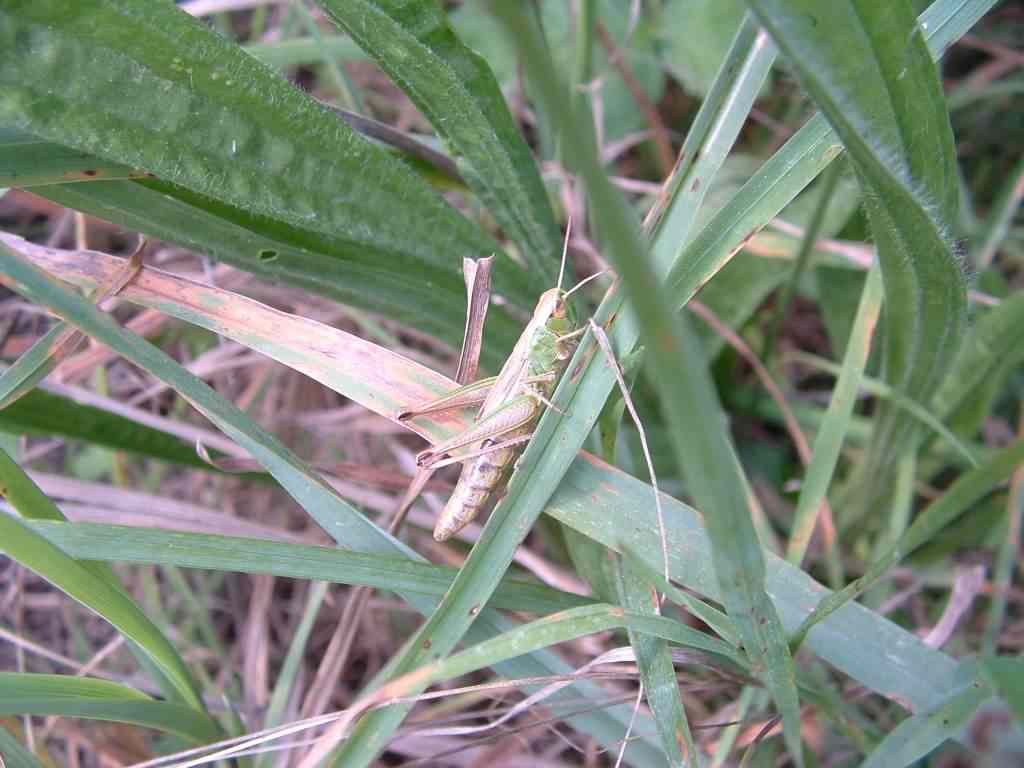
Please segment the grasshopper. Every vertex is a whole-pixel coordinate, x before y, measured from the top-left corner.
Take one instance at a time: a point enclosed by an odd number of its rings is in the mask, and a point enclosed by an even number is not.
[[[663,514],[656,477],[645,433],[604,330],[592,320],[578,328],[569,316],[567,301],[570,295],[591,280],[605,273],[599,272],[581,281],[567,292],[561,288],[569,236],[567,230],[557,288],[543,292],[531,318],[497,377],[483,380],[461,387],[443,397],[397,414],[399,420],[466,407],[481,405],[474,424],[464,432],[417,454],[417,466],[434,470],[453,463],[463,463],[464,467],[456,486],[435,524],[434,537],[439,542],[447,540],[471,522],[498,489],[507,468],[522,453],[545,406],[554,408],[550,399],[582,335],[589,329],[612,368],[627,407],[638,431],[653,489],[661,540],[665,576],[668,580],[668,555]]]
[[[460,434],[419,453],[417,457],[417,466],[435,469],[454,463],[465,463],[456,487],[436,523],[433,537],[438,541],[447,540],[470,522],[496,491],[507,468],[520,454],[545,406],[551,406],[550,398],[585,328],[577,329],[567,313],[567,299],[570,292],[556,286],[542,294],[530,320],[497,377],[480,381],[458,389],[444,397],[398,414],[399,419],[482,404],[473,425]]]

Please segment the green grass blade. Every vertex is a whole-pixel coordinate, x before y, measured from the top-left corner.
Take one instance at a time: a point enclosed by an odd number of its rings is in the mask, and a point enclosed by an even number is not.
[[[802,84],[828,118],[846,148],[868,194],[865,199],[883,273],[886,298],[885,351],[886,379],[910,399],[924,400],[931,394],[955,353],[966,325],[966,282],[949,231],[957,219],[958,187],[952,133],[936,66],[908,2],[875,3],[868,0],[846,0],[825,4],[802,0],[748,0],[751,8],[788,58]],[[894,457],[911,444],[918,427],[904,411],[888,406],[880,414],[873,445],[862,471],[873,487],[872,498],[886,490]]]
[[[690,242],[676,242],[677,252],[667,283],[672,300],[681,307],[737,253],[741,250],[745,242],[775,217],[826,167],[843,151],[843,145],[821,114],[813,117],[747,181],[738,193],[715,214]],[[919,17],[932,52],[937,58],[956,40],[964,34],[995,4],[995,0],[937,0]]]
[[[8,275],[35,301],[49,307],[90,335],[168,383],[228,435],[251,453],[330,535],[350,549],[422,560],[416,553],[375,526],[354,510],[276,439],[257,426],[240,411],[157,349],[124,330],[86,301],[57,287],[53,282],[14,255],[4,244],[0,242],[0,270]],[[569,722],[591,734],[606,747],[614,747],[631,719],[631,706],[618,706],[595,712],[579,713],[569,718]],[[536,677],[569,673],[570,667],[553,654],[540,652],[504,664],[496,671],[508,677]],[[494,611],[482,610],[468,636],[473,641],[485,640],[510,629],[515,624]],[[652,738],[641,733],[641,739],[629,747],[639,763],[652,764],[658,759],[658,750],[651,745]],[[438,605],[435,598],[409,593],[403,597],[418,611],[428,615]],[[584,690],[595,697],[600,695],[598,688],[584,683]]]
[[[279,69],[313,63],[322,60],[324,53],[334,57],[348,61],[367,60],[367,54],[348,35],[323,35],[319,41],[309,37],[248,44],[242,47],[247,53],[265,64]]]
[[[912,715],[890,731],[862,764],[862,768],[891,768],[897,766],[909,766],[924,758],[949,739],[956,739],[983,703],[992,697],[991,688],[976,679],[953,694],[934,708]]]
[[[881,309],[882,293],[881,272],[876,264],[870,270],[862,292],[854,324],[846,348],[841,371],[820,428],[813,442],[811,461],[806,470],[796,508],[786,555],[788,561],[799,566],[803,559],[815,527],[818,512],[825,500],[848,428],[870,350],[875,325]]]
[[[651,567],[642,557],[624,548],[626,557],[631,561],[632,567],[638,571],[662,593],[670,601],[680,606],[706,624],[728,643],[738,647],[741,641],[735,626],[726,614],[692,596],[665,580],[664,575]],[[575,529],[569,528],[573,532],[580,535]]]
[[[114,581],[107,571],[94,563],[81,563],[67,555],[29,527],[22,519],[0,514],[0,551],[46,579],[71,597],[109,622],[121,633],[140,647],[174,685],[176,690],[186,703],[197,711],[197,716],[208,718],[188,669],[172,645],[131,599]],[[59,519],[60,512],[5,452],[0,451],[0,474],[4,487],[4,495],[25,519]]]
[[[41,337],[12,364],[0,374],[0,412],[15,403],[49,374],[61,360],[54,353],[54,348],[67,334],[67,324],[57,323],[45,334]]]
[[[745,17],[732,42],[719,72],[688,133],[672,176],[662,193],[664,209],[656,211],[657,221],[647,223],[647,230],[653,233],[651,251],[657,269],[666,273],[677,256],[680,246],[689,240],[693,223],[717,173],[733,145],[776,58],[776,47],[749,17]]]
[[[64,675],[58,675],[0,672],[0,715],[54,715],[130,723],[178,735],[194,743],[205,744],[221,738],[222,734],[216,723],[195,709],[177,704],[154,700],[132,688],[108,681]]]
[[[985,679],[999,695],[1006,701],[1018,724],[1024,724],[1024,662],[1019,658],[986,656],[979,661],[981,672]]]
[[[373,587],[403,594],[418,594],[440,598],[449,588],[457,569],[399,557],[365,553],[344,549],[209,534],[104,524],[51,522],[32,524],[34,529],[70,556],[105,561],[163,565],[251,573]],[[534,582],[506,577],[496,590],[491,606],[501,609],[537,613],[550,613],[591,603],[592,599],[568,593]]]
[[[983,228],[977,235],[978,243],[972,256],[973,265],[979,270],[988,268],[991,264],[1004,239],[1005,239],[1024,198],[1024,158],[1021,158],[1003,183]]]
[[[290,640],[288,651],[274,685],[274,689],[262,725],[264,729],[270,729],[282,724],[286,715],[286,708],[295,688],[295,683],[299,676],[303,661],[308,649],[307,644],[320,609],[327,594],[328,582],[316,581],[310,584],[305,607],[299,624]],[[271,751],[255,759],[255,768],[273,768],[275,764],[275,756]]]
[[[4,727],[0,727],[0,753],[4,758],[6,768],[44,768],[43,764],[26,748],[20,744],[11,732]]]
[[[565,457],[560,452],[546,451],[544,460],[534,465],[529,483],[512,485],[508,493],[534,497],[541,506],[547,502],[543,482],[554,488],[564,472],[552,457],[572,465],[564,485],[548,511],[608,547],[619,549],[625,531],[641,536],[629,550],[655,570],[660,569],[660,547],[655,538],[641,538],[658,528],[649,504],[650,487],[582,456],[573,463],[575,445]],[[947,690],[949,659],[928,649],[890,623],[850,605],[810,635],[807,645],[823,658],[869,687],[923,707]],[[673,562],[673,577],[682,584],[715,599],[718,587],[707,577],[712,571],[707,540],[699,521],[688,507],[666,498],[670,510],[667,519],[673,551],[677,548],[687,556]],[[788,629],[794,630],[807,613],[800,607],[818,602],[824,593],[821,587],[796,570],[782,568],[770,554],[768,560],[771,589]],[[387,415],[390,401],[400,402],[405,381],[429,381],[440,392],[455,385],[450,381],[406,360],[400,368],[394,361],[382,360],[378,365],[394,374],[381,382],[381,389],[374,398],[361,398],[357,391],[349,394],[372,410]],[[629,722],[630,707],[619,707],[589,725],[604,726],[602,744],[611,744],[622,735],[622,724]],[[525,671],[510,676],[550,674],[552,669],[566,669],[551,655]],[[613,489],[622,506],[579,503],[602,494],[605,487]],[[858,442],[867,438],[866,425],[858,419],[851,434]],[[335,351],[350,342],[332,337],[322,342]],[[300,334],[318,340],[322,332],[314,326]],[[579,400],[566,413],[571,421],[581,413]],[[134,283],[125,288],[125,296],[139,301]],[[311,369],[301,369],[330,386],[336,385]],[[245,308],[250,317],[259,318],[258,305]],[[213,297],[195,296],[197,304],[207,305]],[[593,367],[598,374],[608,372],[603,365]],[[486,610],[471,633],[489,616]],[[273,313],[279,324],[290,318]],[[566,503],[573,514],[564,519]],[[433,603],[417,608],[429,611]],[[805,416],[805,409],[798,409],[798,415]],[[902,650],[893,656],[893,647]],[[445,429],[435,435],[450,434]]]
[[[794,648],[799,647],[809,630],[825,618],[867,590],[902,559],[912,553],[957,519],[998,484],[1006,480],[1024,460],[1024,441],[1019,441],[999,451],[980,465],[960,476],[954,484],[920,513],[893,548],[873,563],[861,577],[821,601],[795,634],[792,641]]]
[[[661,738],[661,742],[670,766],[699,766],[699,758],[684,708],[669,645],[665,640],[630,630],[628,636],[635,655],[646,699]],[[660,616],[660,606],[658,593],[645,578],[641,570],[634,567],[630,558],[619,558],[618,563],[620,603],[626,610],[646,616]]]
[[[603,388],[600,400],[587,398],[585,405],[577,399],[569,406],[564,406],[572,415],[560,420],[572,420],[580,442],[559,442],[561,462],[537,461],[551,439],[553,411],[546,414],[522,458],[504,501],[493,514],[446,600],[418,636],[431,640],[429,653],[415,646],[390,670],[389,674],[402,674],[431,659],[433,654],[444,655],[454,646],[471,622],[470,610],[493,591],[497,576],[507,567],[515,548],[532,525],[585,435],[581,423],[593,423],[614,380],[608,370],[601,370],[596,388]],[[361,765],[370,761],[400,722],[407,708],[396,706],[382,712],[373,712],[366,716],[336,758],[336,764]],[[722,138],[727,150],[732,141]],[[731,127],[738,131],[739,123]]]
[[[548,202],[548,197],[529,149],[510,113],[497,82],[485,60],[461,42],[449,24],[446,11],[433,0],[398,2],[394,0],[316,0],[330,18],[346,30],[425,114],[451,151],[465,160],[463,172],[468,182],[518,248],[542,288],[553,285],[561,238]]]
[[[362,113],[366,111],[362,98],[344,69],[339,66],[335,58],[323,43],[323,38],[315,18],[303,1],[291,6],[301,18],[304,27],[307,33],[316,43],[320,52],[320,60],[326,73],[326,79],[337,95],[337,105],[342,108],[357,113]]]
[[[977,457],[973,451],[933,414],[923,405],[901,394],[884,382],[867,376],[861,376],[859,384],[865,391],[877,397],[890,401],[897,407],[904,410],[929,431],[929,436],[936,435],[942,438],[951,450],[958,454],[969,466],[976,466],[978,462]],[[803,353],[795,353],[792,358],[835,375],[841,375],[843,368],[816,356]]]
[[[949,372],[934,396],[932,402],[938,418],[948,420],[980,396],[986,385],[1003,368],[1018,365],[1024,357],[1024,346],[1020,342],[1020,330],[1024,325],[1024,294],[1016,293],[1003,299],[998,306],[986,312],[976,320]]]
[[[832,666],[888,699],[905,702],[915,710],[929,708],[955,690],[955,661],[923,644],[918,637],[855,602],[842,608],[808,634],[805,647]],[[546,510],[555,519],[619,553],[632,553],[654,571],[661,569],[661,548],[653,505],[649,503],[650,486],[589,456],[574,463]],[[714,601],[722,600],[711,558],[711,548],[702,515],[672,497],[663,497],[672,580]],[[776,556],[766,552],[766,585],[788,632],[797,629],[812,608],[831,593],[805,573]]]
[[[1019,469],[1015,472],[1007,497],[1007,513],[1004,531],[1005,535],[999,545],[991,577],[993,594],[990,600],[980,646],[983,654],[990,655],[995,653],[1003,630],[1007,612],[1007,605],[1017,565],[1020,533],[1024,528],[1024,470]]]
[[[689,241],[674,241],[676,253],[666,284],[670,297],[676,306],[682,307],[743,248],[747,241],[776,216],[842,152],[842,146],[823,117],[817,114],[795,133]]]
[[[682,318],[671,314],[654,270],[641,255],[647,250],[620,194],[611,186],[598,161],[593,135],[583,117],[564,107],[568,101],[548,53],[533,27],[518,16],[496,7],[496,11],[519,42],[527,69],[546,112],[561,136],[567,164],[584,178],[603,241],[632,301],[631,309],[648,343],[648,363],[669,427],[678,465],[683,471],[693,495],[706,510],[715,571],[722,586],[722,599],[732,620],[736,623],[756,672],[770,689],[784,721],[786,740],[794,760],[802,766],[798,701],[793,667],[780,620],[764,588],[764,559],[743,491],[742,475],[722,423],[721,408],[698,344]],[[703,435],[702,441],[687,440],[684,435]]]
[[[724,668],[745,669],[744,658],[725,643],[671,619],[626,610],[618,606],[597,604],[569,610],[522,625],[498,638],[476,645],[414,672],[415,686],[403,687],[409,693],[432,683],[470,673],[498,661],[595,633],[618,628],[629,629],[679,645],[713,654]]]
[[[41,520],[64,521],[64,516],[56,506],[14,462],[5,452],[0,458],[5,478],[3,495],[15,506],[26,520]],[[154,648],[143,647],[129,639],[129,649],[139,662],[154,679],[168,698],[192,703],[195,699],[193,692],[194,684],[184,685],[184,677],[169,674],[168,667],[177,668],[178,672],[187,671],[180,659],[176,662],[167,655],[174,652],[170,645]],[[53,400],[60,402],[59,398],[43,397],[41,404],[39,396],[46,393],[32,391],[0,412],[0,424],[11,424],[10,415],[28,409],[51,405]],[[85,559],[78,564],[100,581],[107,583],[111,589],[121,592],[121,584],[111,569],[104,564]],[[98,428],[101,432],[109,425],[103,414],[98,417],[72,423],[79,429]],[[142,432],[142,440],[153,437],[157,448],[169,441],[168,436],[155,430]],[[135,435],[137,425],[127,419],[122,419],[114,424],[122,431],[128,429]],[[69,417],[68,409],[57,408],[47,409],[45,417]],[[34,424],[37,414],[34,410],[29,419]],[[72,407],[76,417],[80,412]],[[194,451],[189,447],[189,453],[194,457]],[[84,436],[93,438],[87,431]],[[163,656],[157,659],[154,654]]]
[[[0,411],[0,428],[12,433],[46,436],[57,436],[79,440],[168,462],[215,471],[213,467],[198,456],[193,445],[175,436],[155,428],[142,425],[128,418],[94,407],[77,403],[65,397],[38,389],[26,393],[20,400]]]

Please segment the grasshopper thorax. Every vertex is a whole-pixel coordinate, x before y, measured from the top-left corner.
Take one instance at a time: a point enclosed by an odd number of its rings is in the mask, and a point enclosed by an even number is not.
[[[529,375],[534,376],[547,374],[558,369],[567,357],[565,346],[561,340],[575,329],[569,315],[565,291],[559,288],[552,288],[541,295],[531,320],[532,330],[528,347],[527,360]]]

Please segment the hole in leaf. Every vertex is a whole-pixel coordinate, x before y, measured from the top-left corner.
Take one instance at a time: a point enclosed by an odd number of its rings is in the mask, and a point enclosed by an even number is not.
[[[279,255],[278,251],[271,249],[261,249],[258,253],[259,259],[264,262],[271,262],[276,260]]]

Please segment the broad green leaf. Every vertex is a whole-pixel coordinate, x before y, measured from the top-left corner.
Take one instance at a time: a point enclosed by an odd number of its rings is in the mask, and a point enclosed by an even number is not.
[[[48,0],[7,3],[4,8],[4,95],[0,107],[4,121],[32,134],[152,172],[168,181],[300,228],[348,239],[353,246],[375,248],[398,258],[404,250],[436,261],[452,256],[427,252],[442,228],[450,246],[485,248],[492,244],[399,164],[355,134],[314,101],[197,20],[170,5],[139,0],[89,0],[72,5]],[[389,226],[398,210],[410,214],[399,232]],[[390,242],[379,242],[385,232],[390,233]]]
[[[417,554],[361,516],[276,439],[257,426],[240,411],[160,351],[121,328],[83,299],[63,290],[18,257],[0,241],[0,267],[31,299],[47,306],[84,331],[169,384],[232,439],[251,453],[331,536],[352,550],[421,559]],[[633,718],[632,707],[622,705],[568,716],[567,720],[610,748],[616,744]],[[497,673],[516,679],[568,674],[572,669],[552,653],[539,652],[499,665]],[[484,608],[466,637],[477,642],[503,633],[516,624],[498,613]],[[657,740],[641,720],[637,730],[638,739],[628,750],[638,762],[655,765],[659,752],[652,744]],[[452,382],[417,365],[417,372],[401,383],[423,387],[423,381]],[[403,597],[420,613],[430,613],[438,603],[432,597],[410,594]],[[585,695],[600,696],[598,688],[583,682]],[[399,392],[386,376],[383,380],[392,394]],[[368,400],[380,409],[380,401],[372,397]],[[136,287],[134,283],[126,288],[126,293]]]
[[[824,4],[806,0],[748,0],[749,5],[786,55],[803,85],[832,124],[868,192],[865,198],[883,274],[886,298],[885,343],[886,378],[897,390],[913,400],[927,400],[956,352],[966,321],[966,282],[949,233],[956,220],[958,189],[953,139],[937,69],[908,0],[880,4],[867,0],[842,0]],[[916,434],[907,415],[893,407],[884,408],[864,472],[878,493],[884,491],[892,461]]]
[[[344,28],[359,45],[387,72],[429,119],[452,152],[465,160],[463,172],[469,183],[519,249],[524,260],[536,271],[538,289],[553,284],[560,237],[535,162],[507,107],[503,95],[485,60],[461,42],[450,26],[444,9],[433,0],[316,0],[330,18]]]
[[[35,522],[31,527],[70,556],[104,561],[167,565],[262,574],[367,586],[406,594],[410,593],[440,597],[448,590],[457,569],[398,557],[333,548],[210,534],[91,523]],[[492,607],[534,613],[549,613],[591,603],[590,599],[524,580],[505,578],[496,591]]]
[[[12,186],[21,187],[98,179],[121,179],[142,177],[146,174],[109,161],[103,161],[87,153],[54,144],[8,128],[0,127],[0,187]]]
[[[94,611],[145,652],[151,660],[174,685],[179,694],[196,712],[196,717],[208,719],[190,673],[176,650],[124,591],[102,570],[92,563],[81,563],[70,557],[34,531],[22,519],[0,514],[0,551],[46,579],[82,605]],[[58,520],[63,518],[50,501],[4,451],[0,451],[0,477],[3,483],[3,494],[24,518]]]
[[[30,187],[109,179],[139,179],[152,178],[152,174],[123,167],[8,127],[0,127],[0,175],[14,186]],[[450,158],[409,134],[387,124],[332,106],[327,106],[332,113],[362,135],[380,144],[384,148],[418,170],[426,178],[439,187],[451,186],[458,189],[465,189],[455,163]]]
[[[409,265],[428,267],[419,277],[429,283],[431,272],[447,274],[452,294],[459,291],[458,269],[462,256],[501,252],[496,242],[439,198],[418,175],[380,148],[361,137],[327,110],[230,42],[170,4],[135,0],[87,0],[70,6],[57,0],[5,3],[0,15],[0,123],[101,158],[150,172],[168,183],[221,204],[220,213],[234,212],[244,227],[247,220],[285,226],[318,242],[326,239],[339,247],[320,252],[342,254],[354,264],[391,275],[420,272]],[[528,283],[526,274],[509,278],[508,291]],[[290,253],[269,247],[277,263],[292,258]],[[305,274],[308,283],[330,274],[324,270]]]
[[[216,723],[200,712],[192,708],[168,702],[155,700],[132,688],[104,680],[63,675],[0,672],[0,715],[54,715],[129,723],[178,735],[194,743],[205,744],[221,738],[222,734]]]

